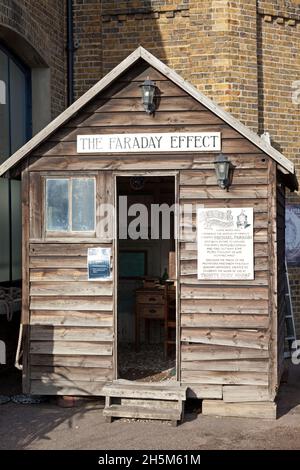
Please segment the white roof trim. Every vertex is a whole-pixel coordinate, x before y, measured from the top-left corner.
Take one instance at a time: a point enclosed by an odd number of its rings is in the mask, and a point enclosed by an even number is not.
[[[195,99],[216,115],[277,162],[283,171],[294,174],[294,164],[278,151],[255,133],[204,95],[193,86],[187,82],[179,75],[145,49],[140,46],[118,65],[62,113],[37,134],[28,142],[16,152],[0,166],[0,177],[38,146],[54,132],[74,115],[85,105],[132,65],[140,58],[144,59],[148,63],[184,90]]]

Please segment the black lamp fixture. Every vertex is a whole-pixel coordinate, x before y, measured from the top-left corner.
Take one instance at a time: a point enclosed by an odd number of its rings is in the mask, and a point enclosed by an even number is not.
[[[229,175],[230,171],[230,162],[228,159],[228,157],[221,153],[217,156],[217,157],[214,163],[215,167],[216,176],[219,187],[223,189],[228,189],[230,185],[230,179]]]
[[[130,187],[134,190],[140,190],[144,188],[145,182],[145,178],[141,176],[132,176],[130,180]]]
[[[148,78],[140,86],[142,90],[142,100],[144,108],[147,114],[153,114],[155,110],[155,105],[154,101],[155,95],[155,91],[156,87],[154,82]]]

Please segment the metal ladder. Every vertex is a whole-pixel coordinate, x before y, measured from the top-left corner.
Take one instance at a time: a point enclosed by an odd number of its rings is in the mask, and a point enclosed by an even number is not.
[[[285,319],[286,335],[285,339],[288,346],[288,350],[285,350],[284,357],[290,357],[292,352],[295,348],[296,334],[295,324],[293,310],[291,295],[290,285],[288,273],[287,262],[285,258],[285,300],[286,310]]]

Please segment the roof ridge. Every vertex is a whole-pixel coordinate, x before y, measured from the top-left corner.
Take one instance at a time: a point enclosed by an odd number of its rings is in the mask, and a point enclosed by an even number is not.
[[[226,111],[207,97],[191,84],[186,81],[177,73],[140,45],[135,50],[84,94],[40,131],[3,163],[0,167],[0,177],[16,164],[17,164],[61,126],[75,115],[85,105],[108,86],[131,66],[141,58],[150,65],[155,68],[184,90],[191,96],[199,102],[247,139],[277,162],[281,171],[286,174],[290,173],[294,176],[294,164],[257,134],[239,121]]]

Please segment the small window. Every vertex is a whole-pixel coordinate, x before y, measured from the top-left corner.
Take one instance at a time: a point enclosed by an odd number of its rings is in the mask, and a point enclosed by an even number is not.
[[[147,251],[143,250],[139,250],[135,251],[119,251],[119,264],[118,269],[120,278],[129,279],[137,279],[146,276],[147,272]]]
[[[95,178],[50,178],[46,180],[46,232],[95,232]]]

